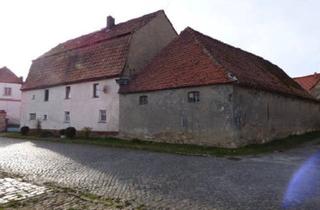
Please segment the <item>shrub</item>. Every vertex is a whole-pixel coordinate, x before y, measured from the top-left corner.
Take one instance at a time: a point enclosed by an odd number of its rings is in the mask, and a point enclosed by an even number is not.
[[[69,127],[65,129],[65,135],[69,138],[73,138],[76,134],[76,129],[73,127]]]
[[[23,135],[27,135],[28,134],[30,130],[28,126],[23,126],[22,128],[21,126],[20,133]]]
[[[92,128],[88,127],[84,127],[82,130],[83,135],[85,138],[89,138],[92,130]]]
[[[65,129],[61,129],[60,131],[59,129],[59,134],[60,136],[64,136],[65,134]]]

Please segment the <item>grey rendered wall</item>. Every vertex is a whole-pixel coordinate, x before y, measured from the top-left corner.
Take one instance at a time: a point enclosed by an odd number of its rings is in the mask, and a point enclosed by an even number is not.
[[[134,34],[130,43],[130,48],[129,52],[127,65],[123,74],[125,76],[130,76],[135,74],[139,72],[144,66],[150,62],[153,57],[157,54],[175,38],[178,36],[176,32],[167,18],[164,13],[161,13],[146,25],[134,33]]]
[[[233,139],[234,136],[232,98],[233,87],[226,85],[213,86],[157,91],[146,93],[120,95],[120,133],[123,137],[136,138],[148,140],[175,143],[200,144],[204,145],[228,147],[235,147]],[[190,91],[200,91],[200,103],[189,103],[187,100],[187,93]],[[139,95],[148,95],[148,105],[139,105]]]
[[[311,93],[315,98],[320,100],[320,81],[311,91]]]
[[[283,96],[281,95],[235,86],[234,89],[234,126],[238,133],[235,139],[237,145],[245,145],[251,143],[262,143],[270,141],[277,138],[282,138],[292,134],[301,134],[309,131],[320,130],[320,104],[305,100]]]

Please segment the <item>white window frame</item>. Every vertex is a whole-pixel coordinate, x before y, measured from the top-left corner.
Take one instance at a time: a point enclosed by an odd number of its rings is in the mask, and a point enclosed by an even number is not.
[[[29,113],[29,120],[31,121],[36,120],[36,113]]]
[[[4,96],[11,96],[12,94],[12,88],[10,87],[4,87]]]
[[[71,115],[70,111],[65,111],[64,114],[64,122],[66,123],[70,123],[71,119]]]
[[[106,110],[99,110],[99,122],[102,123],[106,123],[107,119],[107,114]]]
[[[93,98],[99,98],[99,90],[98,92],[99,87],[99,83],[95,83],[92,85],[93,89]]]
[[[65,89],[65,99],[70,99],[71,97],[71,86],[66,86]]]

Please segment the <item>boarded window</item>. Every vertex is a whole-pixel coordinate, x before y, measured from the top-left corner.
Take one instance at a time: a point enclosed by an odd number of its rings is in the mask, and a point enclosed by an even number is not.
[[[65,111],[64,114],[65,114],[64,117],[64,121],[65,123],[69,123],[70,121],[70,112],[69,111]]]
[[[142,105],[148,104],[148,96],[142,95],[144,96],[140,96],[139,99],[139,104]]]
[[[36,120],[36,113],[30,113],[29,116],[29,120]]]
[[[200,101],[200,95],[199,91],[190,91],[192,92],[188,92],[188,102],[191,103],[195,103]]]
[[[94,98],[98,98],[99,97],[98,90],[99,83],[95,83],[94,85],[93,83],[93,96]]]
[[[9,87],[5,87],[4,90],[4,96],[11,96],[12,92],[12,89]]]
[[[71,91],[71,87],[70,86],[66,86],[65,93],[65,99],[70,99],[70,98],[71,94],[70,96]]]
[[[49,99],[49,91],[47,88],[44,93],[44,101],[48,101]]]
[[[106,110],[99,110],[99,122],[106,122],[107,119]]]

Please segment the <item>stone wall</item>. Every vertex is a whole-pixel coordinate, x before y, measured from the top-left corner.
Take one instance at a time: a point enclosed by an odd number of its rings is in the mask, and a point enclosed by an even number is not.
[[[238,146],[254,143],[262,143],[270,141],[274,139],[286,137],[289,135],[300,134],[311,131],[320,130],[320,104],[309,100],[305,100],[257,90],[239,87],[235,86],[234,91],[234,122],[237,133],[235,141]]]
[[[136,138],[147,140],[175,143],[194,144],[232,148],[242,146],[253,143],[262,143],[270,141],[277,138],[282,138],[294,134],[301,134],[309,131],[320,130],[320,104],[309,100],[299,99],[257,90],[249,89],[231,85],[217,85],[212,86],[166,90],[143,93],[125,94],[120,95],[120,117],[119,124],[121,136],[131,139]],[[187,96],[189,91],[200,91],[200,102],[196,103],[188,103]],[[148,96],[148,104],[143,105],[139,105],[139,96],[143,95]]]
[[[234,131],[233,127],[232,86],[226,85],[218,85],[220,86],[202,87],[177,89],[151,92],[147,93],[124,94],[120,96],[120,135],[123,137],[135,138],[165,142],[176,143],[198,144],[216,146],[226,146],[233,147],[233,139]],[[189,91],[200,91],[200,102],[196,103],[189,103],[187,96]],[[139,98],[142,94],[148,96],[148,104],[144,105],[139,105]]]
[[[311,91],[311,93],[316,99],[320,100],[320,81]]]

